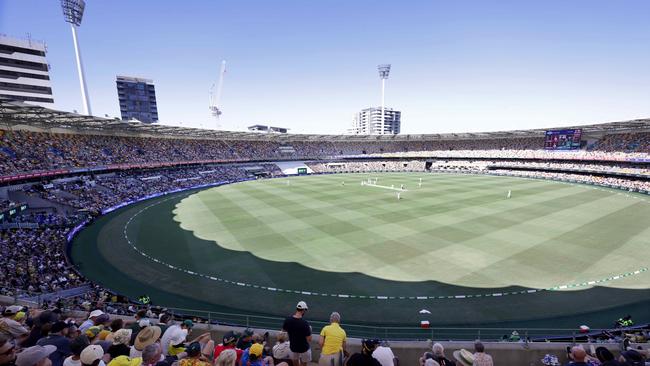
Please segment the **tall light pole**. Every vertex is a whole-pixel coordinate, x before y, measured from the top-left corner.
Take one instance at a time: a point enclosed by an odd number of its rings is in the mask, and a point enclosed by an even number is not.
[[[390,64],[382,64],[378,66],[378,71],[382,82],[381,101],[381,129],[380,134],[384,135],[385,131],[385,80],[388,79],[389,74],[391,66]]]
[[[92,114],[90,106],[89,97],[86,84],[83,66],[82,59],[77,36],[76,28],[80,26],[85,8],[85,0],[61,0],[61,4],[65,21],[71,24],[73,40],[75,51],[82,98],[83,108],[84,115],[90,115]]]

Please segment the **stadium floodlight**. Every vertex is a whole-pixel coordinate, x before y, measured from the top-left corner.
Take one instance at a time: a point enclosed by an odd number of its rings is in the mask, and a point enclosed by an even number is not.
[[[381,127],[380,134],[385,134],[385,80],[388,79],[389,74],[391,66],[390,64],[382,64],[378,65],[378,69],[379,75],[382,81],[381,102]]]
[[[76,27],[79,27],[81,23],[85,7],[85,0],[61,0],[62,11],[66,22],[70,23],[72,31],[73,40],[75,51],[82,98],[83,108],[85,115],[92,115],[85,78],[82,59],[77,36]]]

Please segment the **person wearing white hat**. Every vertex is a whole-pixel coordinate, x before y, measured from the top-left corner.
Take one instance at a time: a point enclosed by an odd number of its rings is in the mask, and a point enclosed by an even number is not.
[[[37,345],[25,349],[18,354],[15,363],[16,366],[51,366],[51,362],[49,358],[49,355],[56,351],[56,347],[51,345],[41,346]]]
[[[13,318],[22,310],[22,307],[17,305],[12,305],[6,307],[2,313],[2,318],[0,318],[0,333],[6,334],[12,338],[18,340],[18,342],[21,342],[27,338],[29,334],[29,330],[20,323]]]
[[[454,350],[453,355],[457,362],[457,366],[473,366],[475,361],[474,355],[472,353],[465,349],[461,349],[456,351],[455,352]]]
[[[105,313],[101,310],[93,310],[89,315],[88,319],[81,324],[79,328],[80,332],[84,332],[90,327],[95,325],[95,319],[104,314]]]
[[[84,366],[103,366],[104,364],[102,359],[104,355],[103,348],[99,345],[89,345],[81,352],[80,357],[81,364]]]
[[[307,304],[303,301],[299,301],[296,307],[295,313],[291,316],[286,318],[283,324],[282,330],[288,332],[290,348],[292,354],[293,366],[299,366],[306,365],[313,360],[312,359],[310,344],[312,339],[311,328],[308,322],[303,319],[304,315],[308,309]]]

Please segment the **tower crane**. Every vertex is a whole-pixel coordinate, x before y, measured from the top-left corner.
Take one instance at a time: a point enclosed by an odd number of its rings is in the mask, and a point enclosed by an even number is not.
[[[218,83],[217,82],[215,91],[215,84],[212,84],[209,93],[209,108],[212,114],[217,120],[217,128],[219,128],[219,120],[222,113],[221,106],[221,99],[224,77],[226,70],[226,61],[222,60]]]

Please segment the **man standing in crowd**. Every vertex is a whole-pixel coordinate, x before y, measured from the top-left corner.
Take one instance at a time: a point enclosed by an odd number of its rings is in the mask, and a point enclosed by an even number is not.
[[[52,366],[62,366],[65,359],[67,357],[72,353],[70,347],[71,340],[67,338],[67,334],[69,326],[66,322],[60,320],[52,325],[48,336],[37,341],[37,345],[43,346],[52,345],[56,347],[56,352],[51,353],[49,357],[52,363]]]
[[[290,344],[290,349],[292,353],[293,366],[300,366],[305,365],[312,360],[310,346],[312,338],[310,325],[303,319],[304,315],[308,308],[306,303],[304,301],[300,301],[296,306],[296,310],[293,315],[285,319],[282,329],[288,333]]]
[[[330,325],[325,326],[320,333],[319,345],[322,349],[319,361],[319,366],[342,366],[346,349],[346,333],[340,326],[340,314],[337,312],[333,312],[330,316]]]

